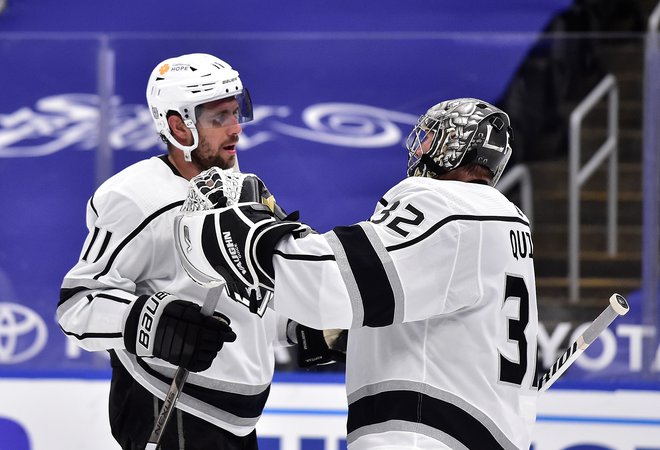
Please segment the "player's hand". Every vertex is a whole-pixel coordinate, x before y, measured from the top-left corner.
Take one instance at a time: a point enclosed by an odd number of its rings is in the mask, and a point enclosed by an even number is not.
[[[282,221],[264,204],[253,202],[237,204],[223,208],[189,214],[183,213],[175,218],[175,244],[183,266],[190,277],[202,285],[211,282],[224,281],[231,297],[248,306],[251,312],[263,315],[267,301],[274,290],[274,269],[272,260],[275,247],[280,240],[287,235],[299,237],[311,232],[310,227],[298,222]]]
[[[296,327],[297,353],[297,361],[299,366],[303,368],[307,368],[319,365],[331,364],[337,362],[345,362],[347,330],[318,330],[299,324]]]
[[[190,181],[187,199],[182,207],[182,211],[195,211],[222,208],[239,203],[253,202],[265,204],[277,216],[282,218],[286,215],[276,203],[274,197],[259,177],[254,174],[237,172],[232,169],[222,170],[215,166],[193,177]]]
[[[151,296],[144,295],[138,298],[130,310],[124,328],[124,341],[128,351],[142,357],[156,357],[193,372],[198,372],[208,369],[225,342],[232,342],[236,340],[236,335],[229,325],[230,319],[218,312],[211,316],[202,315],[200,306],[194,303],[178,299],[172,295],[164,292],[159,292]]]

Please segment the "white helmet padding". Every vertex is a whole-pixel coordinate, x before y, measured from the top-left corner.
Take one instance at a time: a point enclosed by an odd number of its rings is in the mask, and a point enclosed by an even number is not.
[[[244,88],[237,71],[224,61],[212,55],[198,53],[184,55],[164,60],[155,67],[149,78],[146,94],[148,105],[155,123],[157,132],[175,146],[183,151],[187,161],[190,161],[190,152],[197,147],[199,139],[196,123],[195,106],[221,99],[234,97],[239,103],[238,123],[245,123],[253,119],[252,105],[248,90]],[[168,112],[175,112],[179,114],[187,127],[191,130],[193,137],[193,144],[189,146],[182,145],[172,136],[167,120]]]
[[[442,102],[434,106],[419,118],[416,125],[408,137],[406,144],[409,153],[408,168],[408,176],[436,177],[469,163],[474,163],[487,167],[493,174],[492,186],[497,183],[512,153],[510,142],[514,139],[508,115],[501,110],[482,100],[471,98],[461,98]]]

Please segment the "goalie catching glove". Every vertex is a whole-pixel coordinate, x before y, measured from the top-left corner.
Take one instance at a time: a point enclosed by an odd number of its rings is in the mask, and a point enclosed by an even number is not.
[[[277,217],[284,219],[286,215],[276,202],[274,197],[259,177],[253,174],[237,172],[232,169],[223,170],[216,167],[213,167],[190,179],[188,194],[181,210],[185,212],[200,211],[226,207],[239,203],[253,202],[262,203],[268,206]]]
[[[211,316],[202,315],[200,306],[191,302],[181,300],[165,292],[158,292],[152,296],[144,295],[137,299],[129,311],[124,328],[124,338],[125,346],[128,351],[141,357],[157,357],[177,366],[180,366],[192,372],[198,372],[208,369],[225,342],[232,342],[236,340],[236,335],[229,326],[230,319],[218,312]]]
[[[175,222],[175,242],[183,265],[189,276],[201,285],[224,280],[229,294],[237,301],[247,300],[250,311],[261,316],[274,289],[274,272],[272,257],[275,246],[282,237],[289,234],[301,236],[310,232],[310,228],[298,222],[284,221],[277,217],[268,206],[258,203],[238,203],[228,207],[180,215]]]

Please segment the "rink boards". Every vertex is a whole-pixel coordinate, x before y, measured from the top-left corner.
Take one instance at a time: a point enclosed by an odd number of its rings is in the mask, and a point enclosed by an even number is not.
[[[16,379],[0,379],[0,434],[2,441],[0,448],[15,450],[119,450],[110,433],[107,416],[107,395],[110,382],[106,379]],[[612,391],[568,390],[552,388],[540,398],[533,450],[660,450],[660,391],[624,390]],[[315,378],[309,383],[303,373],[299,380],[274,383],[265,413],[258,426],[261,450],[341,450],[346,448],[345,433],[346,403],[343,383],[331,377],[326,380]]]

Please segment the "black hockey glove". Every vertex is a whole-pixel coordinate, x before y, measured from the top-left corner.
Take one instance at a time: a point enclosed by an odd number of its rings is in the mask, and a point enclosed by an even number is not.
[[[276,216],[267,205],[256,203],[240,203],[224,208],[179,216],[176,222],[176,246],[185,269],[193,279],[203,284],[215,280],[224,280],[229,293],[235,300],[248,305],[251,312],[262,315],[266,304],[274,288],[274,271],[272,260],[274,249],[279,240],[286,235],[302,236],[310,232],[310,228],[298,222],[283,221]]]
[[[324,331],[313,329],[297,323],[296,329],[297,355],[298,365],[303,368],[308,368],[319,365],[331,364],[337,362],[345,362],[347,330],[329,330],[337,333],[324,333]]]
[[[239,199],[237,203],[253,202],[262,203],[269,207],[269,208],[278,219],[285,220],[297,220],[297,211],[287,216],[286,214],[276,202],[274,197],[267,188],[261,179],[257,176],[253,174],[247,174],[242,184],[242,187]]]
[[[141,357],[156,357],[193,372],[198,372],[208,369],[225,342],[232,342],[236,340],[236,335],[229,326],[230,319],[216,311],[213,316],[205,316],[200,311],[201,307],[194,303],[178,299],[172,295],[165,292],[158,292],[151,296],[143,295],[136,300],[129,313],[124,328],[124,341],[127,350]]]

